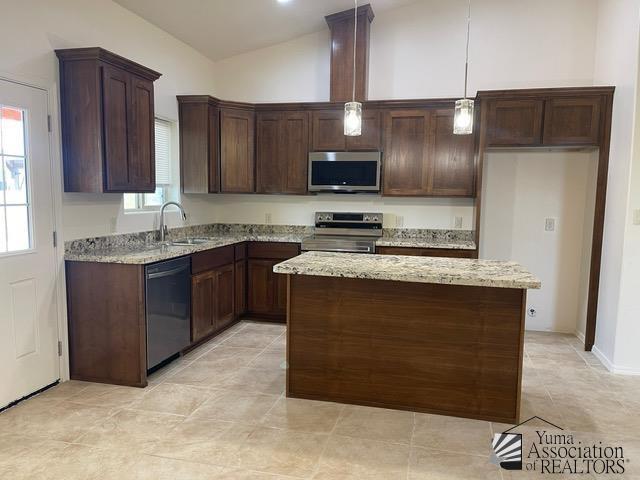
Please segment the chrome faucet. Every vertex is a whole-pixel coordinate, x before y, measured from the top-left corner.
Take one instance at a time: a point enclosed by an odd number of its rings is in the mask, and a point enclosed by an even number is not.
[[[166,207],[170,205],[174,205],[180,210],[182,219],[186,222],[187,216],[184,209],[180,203],[172,201],[169,201],[164,203],[161,207],[160,212],[159,237],[161,242],[165,242],[165,240],[168,230],[164,220],[164,212]]]

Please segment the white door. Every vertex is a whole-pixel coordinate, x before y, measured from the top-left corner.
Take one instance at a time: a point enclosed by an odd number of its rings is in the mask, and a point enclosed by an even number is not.
[[[52,239],[54,225],[48,127],[47,122],[48,100],[46,91],[0,79],[0,408],[5,406],[50,384],[59,379],[58,338],[55,278],[55,250]]]

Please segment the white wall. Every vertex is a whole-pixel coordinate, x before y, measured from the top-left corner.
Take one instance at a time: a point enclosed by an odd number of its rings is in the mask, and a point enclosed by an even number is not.
[[[28,0],[18,1],[2,0],[0,6],[2,13],[2,27],[0,31],[0,71],[4,76],[21,79],[51,87],[58,81],[57,59],[53,51],[57,48],[100,46],[138,62],[163,74],[155,84],[155,106],[157,115],[177,122],[176,94],[209,93],[215,90],[215,65],[190,47],[113,2],[109,0]],[[155,216],[148,214],[131,217],[124,214],[122,207],[122,195],[112,194],[97,195],[81,194],[64,194],[62,216],[65,240],[120,231],[144,230],[153,226]],[[186,207],[191,214],[191,222],[198,223],[212,220],[213,211],[209,202],[201,200],[185,199]],[[52,115],[57,120],[59,114],[56,110]]]
[[[593,53],[596,19],[596,0],[543,0],[532,2],[505,0],[485,0],[473,3],[470,56],[470,94],[477,89],[593,85]],[[456,97],[463,94],[464,55],[467,0],[423,0],[403,7],[378,13],[372,24],[371,37],[369,98],[374,99]],[[221,97],[249,101],[328,100],[330,44],[328,29],[319,33],[217,62],[218,70],[216,93]]]
[[[638,79],[638,36],[640,28],[640,5],[635,0],[599,0],[594,78],[595,82],[615,85],[609,173],[601,276],[595,351],[610,369],[640,373],[640,353],[637,347],[639,337],[637,295],[640,288],[640,236],[637,226],[632,225],[631,209],[638,208],[640,183],[638,176],[639,161],[637,146],[634,159],[633,145],[638,113],[637,97]]]
[[[590,226],[589,217],[593,215],[593,203],[585,205],[590,192],[595,188],[596,155],[592,152],[494,152],[486,155],[483,194],[480,258],[514,260],[524,265],[542,281],[542,289],[528,291],[528,307],[537,309],[536,317],[526,317],[526,329],[574,333],[578,328],[579,318],[585,299],[580,280],[585,257],[589,257],[590,241],[584,242],[585,232]],[[552,232],[545,231],[545,218],[555,218],[557,228]]]

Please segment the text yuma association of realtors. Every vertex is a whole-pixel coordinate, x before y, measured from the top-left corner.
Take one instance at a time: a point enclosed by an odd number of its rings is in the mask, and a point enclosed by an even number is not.
[[[537,437],[531,446],[524,461],[526,470],[535,471],[544,474],[621,474],[625,472],[625,461],[623,447],[604,446],[601,441],[597,444],[585,445],[580,441],[576,441],[572,434],[547,433],[546,431],[536,431]]]

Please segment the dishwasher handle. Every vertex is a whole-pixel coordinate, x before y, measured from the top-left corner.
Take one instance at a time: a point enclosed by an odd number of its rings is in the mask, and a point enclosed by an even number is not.
[[[147,273],[147,279],[154,279],[161,278],[177,274],[190,268],[190,264],[189,266],[188,264],[183,266],[169,270],[156,272],[157,273]]]

